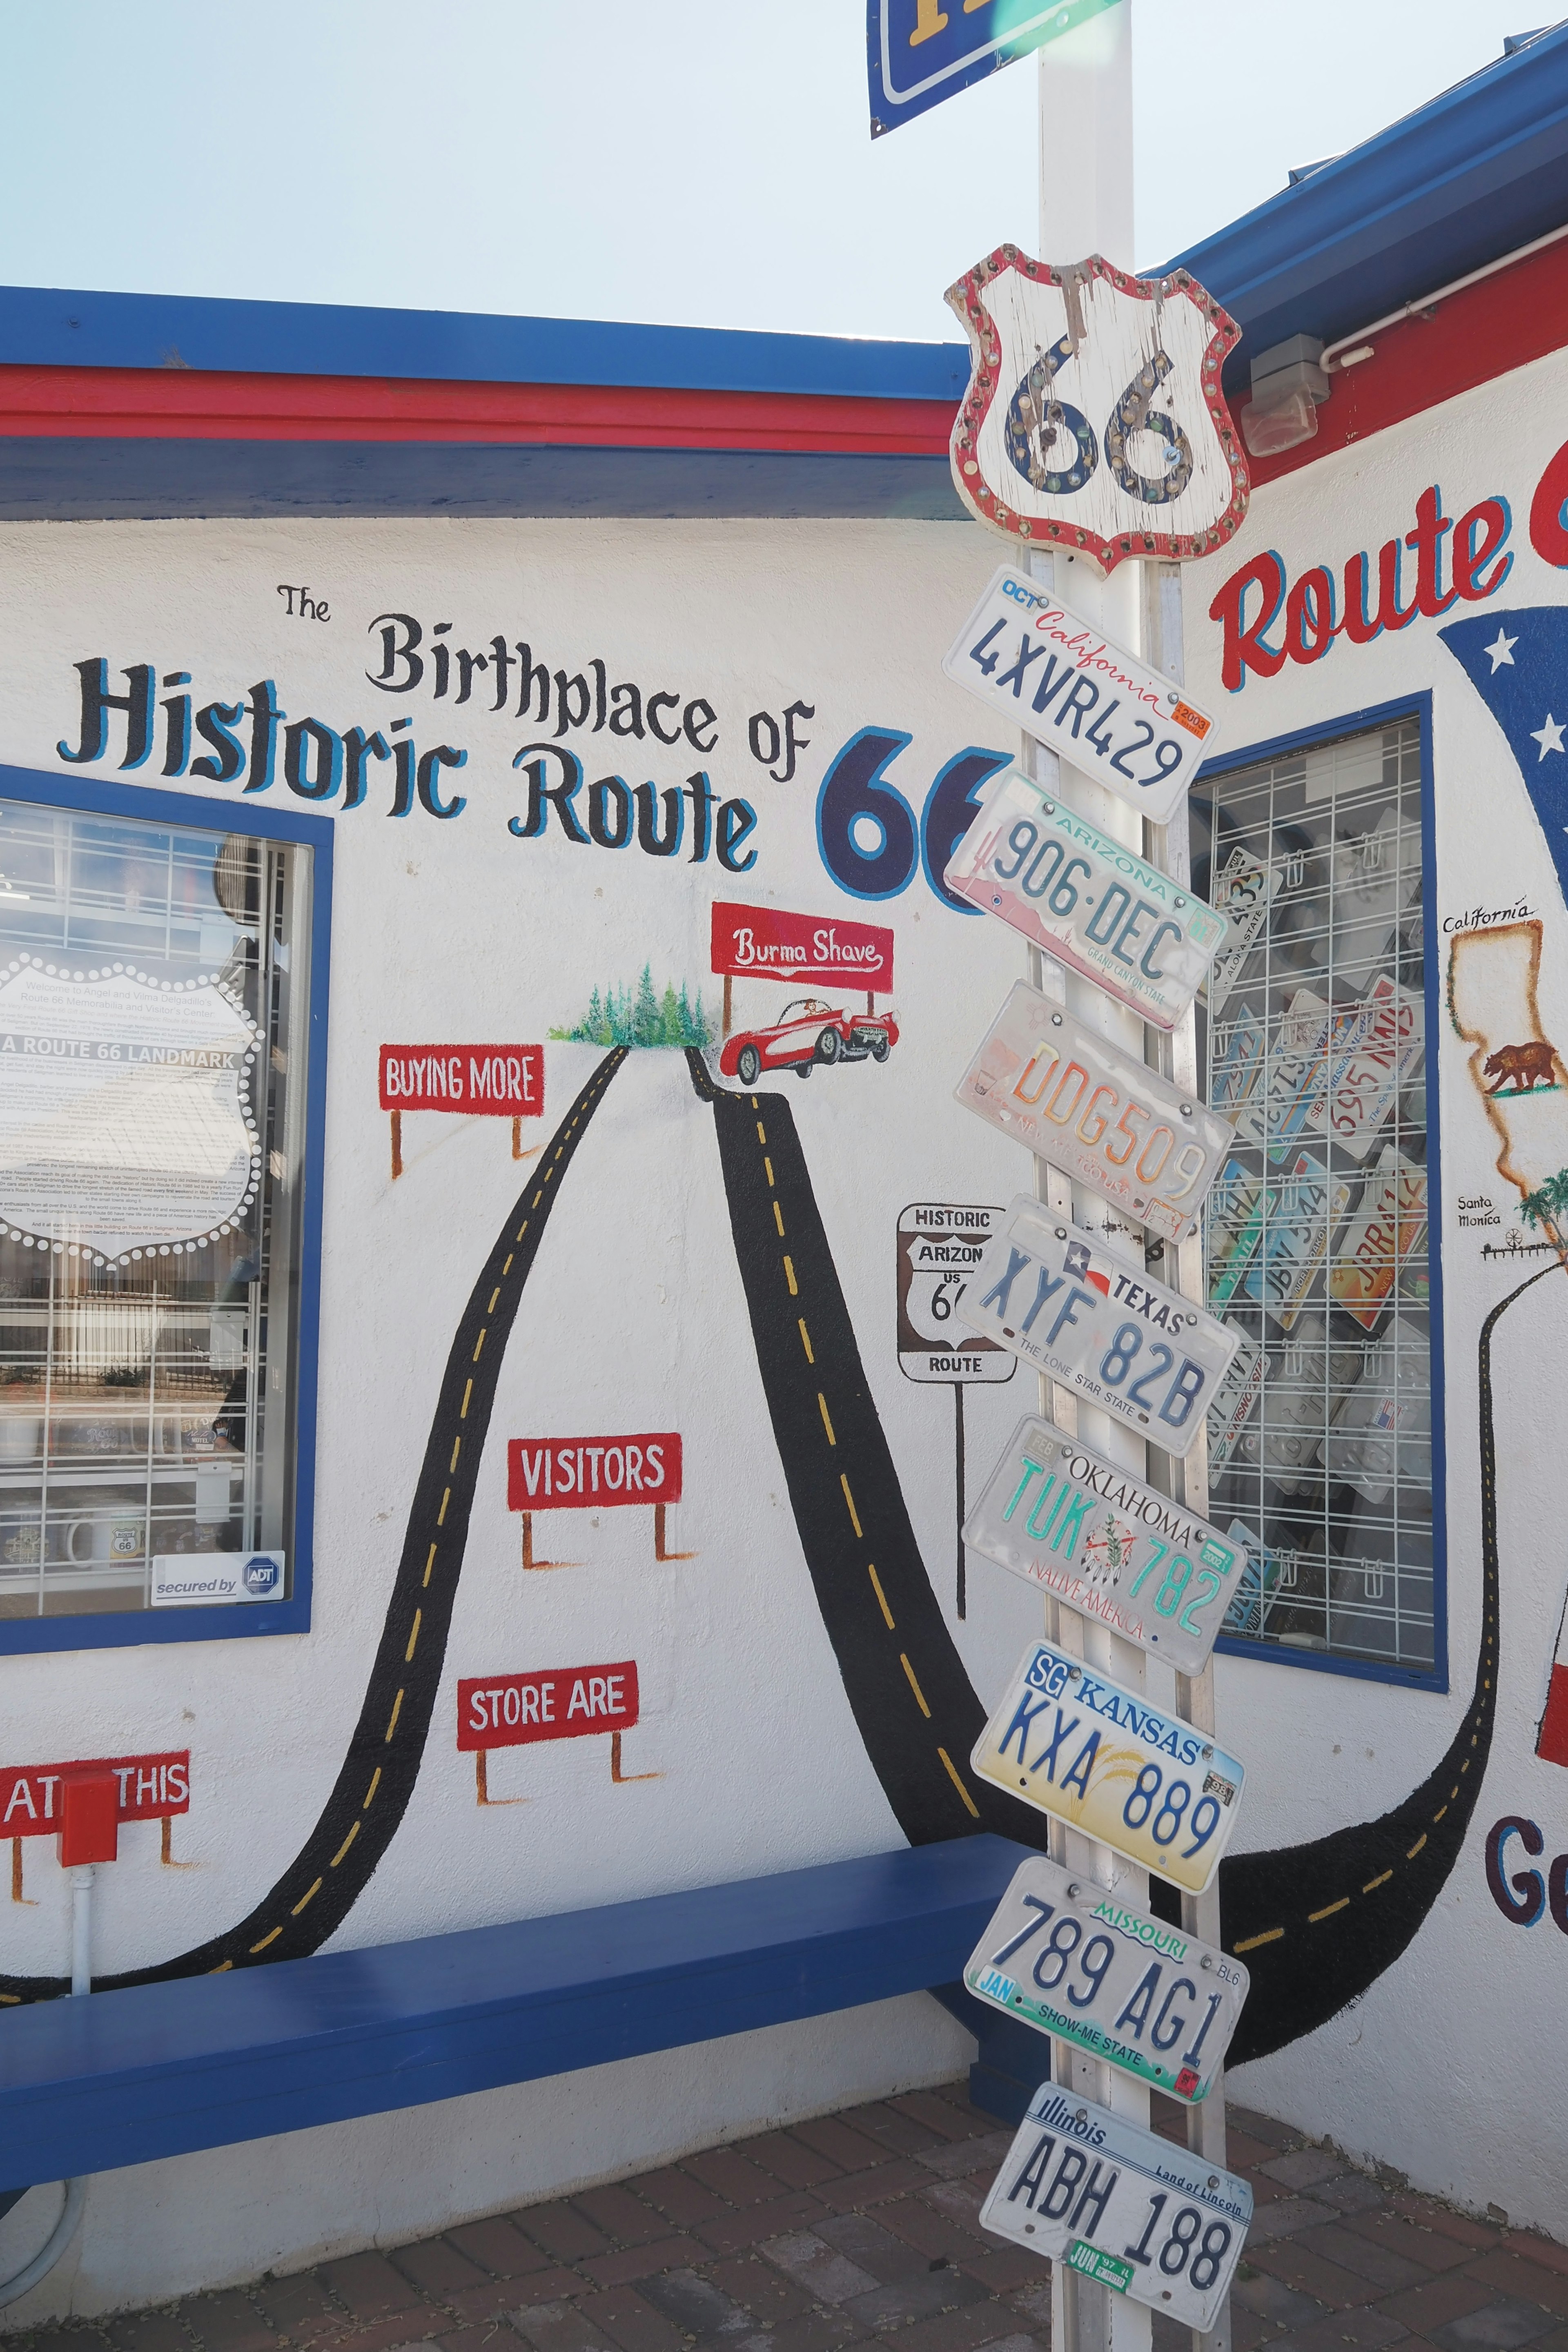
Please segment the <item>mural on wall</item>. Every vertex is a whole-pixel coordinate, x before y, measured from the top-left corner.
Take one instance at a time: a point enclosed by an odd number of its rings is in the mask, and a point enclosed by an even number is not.
[[[1047,1827],[968,1769],[985,1714],[938,1600],[865,1364],[794,1111],[798,1091],[757,1093],[769,1022],[732,1033],[722,1054],[699,989],[657,955],[634,958],[563,1008],[571,1025],[551,1033],[605,1051],[563,1112],[481,1263],[453,1333],[360,1716],[319,1817],[273,1887],[235,1924],[182,1954],[99,1982],[132,1984],[268,1962],[316,1951],[352,1912],[405,1819],[433,1722],[482,1454],[510,1335],[576,1151],[634,1047],[683,1049],[694,1100],[711,1119],[753,1349],[805,1561],[860,1739],[903,1833],[918,1843],[987,1829],[1043,1847]],[[1417,1789],[1384,1816],[1297,1847],[1227,1856],[1221,1874],[1227,1948],[1245,1955],[1254,1983],[1233,2055],[1257,2057],[1313,2030],[1368,1987],[1407,1948],[1452,1871],[1470,1820],[1490,1744],[1498,1659],[1497,1550],[1490,1372],[1494,1328],[1529,1281],[1493,1308],[1480,1334],[1483,1617],[1472,1695],[1445,1754]],[[938,769],[920,815],[888,779],[911,736],[883,726],[858,730],[827,759],[816,803],[816,850],[832,879],[857,897],[894,895],[925,871],[931,897],[963,919],[969,912],[936,879],[1004,754],[972,747]],[[769,828],[738,795],[721,801],[700,771],[682,788],[586,780],[574,752],[555,740],[524,746],[509,830],[515,839],[606,851],[705,866],[745,873],[769,844]],[[449,774],[468,759],[450,744],[426,753],[284,717],[273,688],[252,688],[247,755],[236,705],[204,706],[195,730],[218,754],[210,780],[269,784],[357,810],[378,772],[397,817],[461,817]],[[602,662],[552,674],[496,638],[488,655],[426,647],[407,615],[382,615],[382,693],[447,695],[461,672],[460,703],[488,667],[500,704],[521,695],[532,723],[637,737],[662,711],[657,740],[710,752],[718,724],[707,700],[608,685]],[[858,1010],[859,989],[835,974],[803,1066],[844,1057],[886,1062],[898,1033],[889,1014]],[[1504,1054],[1488,1115],[1543,1090],[1527,1048],[1543,1042],[1524,1013],[1490,1034],[1483,1059]],[[495,1748],[538,1728],[521,1694],[540,1677],[510,1667],[481,1683],[502,1695],[481,1728]],[[61,750],[73,763],[104,758],[111,701],[103,662],[81,665],[80,748]],[[123,767],[152,752],[150,665],[142,713],[138,671],[129,671]],[[0,1996],[11,2003],[61,1993],[60,1979],[0,1976]],[[780,729],[762,729],[752,725],[752,759],[784,760]],[[837,1099],[870,1099],[885,1080],[859,1072]],[[1478,566],[1487,558],[1485,517],[1469,532]],[[874,849],[856,829],[868,814],[882,830]],[[606,1680],[619,1668],[559,1670]]]

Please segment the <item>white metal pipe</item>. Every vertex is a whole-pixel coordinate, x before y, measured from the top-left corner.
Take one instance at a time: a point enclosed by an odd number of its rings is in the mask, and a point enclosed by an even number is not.
[[[74,1866],[70,1874],[72,1903],[71,1991],[72,1996],[89,1995],[91,1990],[91,1930],[92,1897],[96,1874],[94,1864]]]
[[[1435,307],[1454,294],[1495,275],[1568,236],[1568,223],[1420,298],[1411,300],[1379,320],[1339,339],[1323,349],[1320,363],[1327,371],[1339,355],[1384,330]]]

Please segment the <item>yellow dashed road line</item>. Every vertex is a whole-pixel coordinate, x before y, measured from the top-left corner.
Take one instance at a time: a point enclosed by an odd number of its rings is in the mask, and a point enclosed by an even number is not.
[[[931,1712],[907,1654],[900,1653],[900,1661],[916,1701],[923,1717],[930,1720]]]
[[[817,1402],[829,1444],[836,1447],[837,1441],[824,1392],[817,1391]]]

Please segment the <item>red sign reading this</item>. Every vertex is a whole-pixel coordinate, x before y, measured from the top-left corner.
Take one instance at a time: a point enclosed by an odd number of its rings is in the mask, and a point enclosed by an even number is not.
[[[682,1457],[680,1435],[670,1432],[631,1435],[509,1441],[508,1449],[508,1507],[513,1511],[668,1504],[680,1500]]]
[[[68,1776],[113,1774],[117,1786],[117,1820],[119,1823],[164,1818],[189,1811],[189,1750],[159,1754],[94,1759],[18,1768],[0,1768],[0,1837],[10,1838],[54,1833],[61,1829],[60,1785]]]
[[[889,929],[826,918],[715,901],[711,908],[711,968],[714,973],[734,977],[767,977],[788,982],[804,978],[887,992],[892,988],[894,934]]]
[[[527,1117],[542,1115],[544,1086],[543,1052],[539,1045],[383,1045],[380,1050],[380,1108],[390,1111],[441,1110],[472,1116]]]
[[[637,1664],[631,1660],[611,1664],[458,1680],[457,1746],[459,1751],[481,1750],[627,1729],[638,1722],[639,1696]]]

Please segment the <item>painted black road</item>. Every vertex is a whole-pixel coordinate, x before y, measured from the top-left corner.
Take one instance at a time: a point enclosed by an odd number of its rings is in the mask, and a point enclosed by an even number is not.
[[[526,1188],[504,1223],[458,1324],[439,1386],[433,1421],[412,1502],[400,1562],[357,1725],[322,1812],[292,1864],[247,1917],[193,1950],[144,1969],[95,1980],[96,1990],[109,1990],[302,1957],[317,1949],[340,1925],[368,1884],[404,1817],[420,1769],[441,1675],[451,1616],[464,1559],[476,1481],[505,1349],[560,1186],[605,1089],[626,1056],[623,1047],[604,1057],[542,1153]],[[68,1979],[0,1976],[0,2000],[11,2004],[63,1994]]]
[[[967,1759],[985,1717],[933,1594],[866,1375],[789,1104],[781,1097],[716,1090],[699,1055],[689,1054],[694,1087],[712,1106],[732,1230],[766,1399],[817,1601],[868,1754],[904,1832],[914,1844],[987,1828],[1043,1849],[1047,1821],[970,1776]],[[1488,1316],[1479,1340],[1483,1559],[1482,1622],[1474,1691],[1454,1741],[1426,1780],[1390,1813],[1301,1846],[1226,1857],[1219,1873],[1226,1948],[1247,1958],[1253,1989],[1231,2050],[1232,2063],[1268,2053],[1324,2022],[1384,1973],[1411,1942],[1454,1866],[1477,1799],[1491,1739],[1497,1675],[1499,1592],[1491,1345],[1499,1318],[1556,1263],[1506,1297]]]

